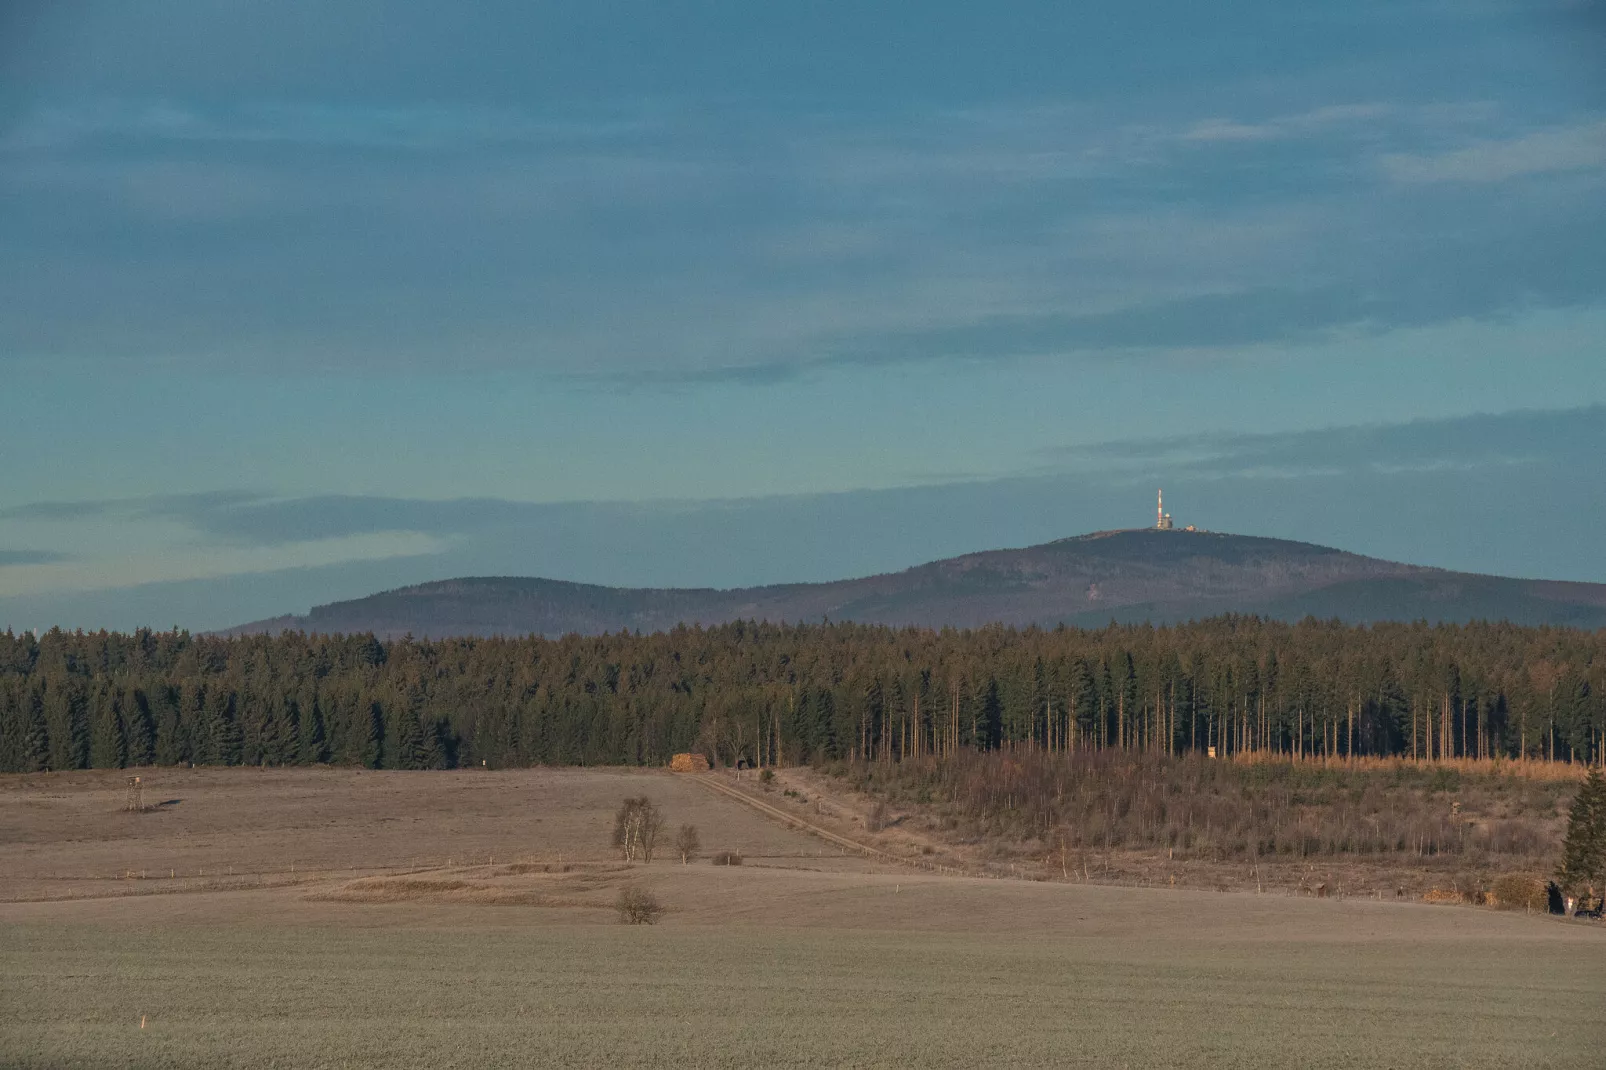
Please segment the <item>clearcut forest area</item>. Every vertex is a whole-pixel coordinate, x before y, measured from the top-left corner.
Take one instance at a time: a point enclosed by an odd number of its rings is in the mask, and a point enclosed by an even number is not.
[[[1216,891],[1179,862],[1183,883],[1115,884],[1112,877],[1028,871],[1020,839],[1003,827],[986,836],[942,785],[968,769],[912,765],[890,781],[867,766],[680,774],[644,769],[379,771],[326,768],[143,768],[135,812],[123,770],[15,775],[0,780],[0,1002],[0,1065],[22,1067],[297,1067],[1094,1065],[1499,1067],[1599,1065],[1606,933],[1598,924],[1508,909],[1289,887]],[[650,798],[665,826],[652,861],[625,864],[610,837],[623,799]],[[614,903],[626,888],[645,889],[666,908],[655,926],[620,925]],[[1509,785],[1562,804],[1573,782],[1558,777]],[[699,850],[684,863],[672,844],[682,824],[697,828]]]

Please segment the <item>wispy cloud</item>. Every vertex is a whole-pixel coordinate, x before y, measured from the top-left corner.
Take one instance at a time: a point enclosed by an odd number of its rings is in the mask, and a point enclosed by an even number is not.
[[[0,549],[0,568],[47,564],[63,561],[67,559],[67,555],[51,551],[35,550],[12,550]]]
[[[1181,132],[1178,139],[1185,142],[1257,142],[1329,134],[1339,127],[1358,127],[1368,131],[1375,129],[1379,121],[1400,111],[1396,107],[1376,102],[1327,105],[1301,112],[1278,116],[1259,121],[1246,121],[1224,118],[1211,118],[1196,122]]]
[[[1606,170],[1606,121],[1591,121],[1577,124],[1546,129],[1503,140],[1487,140],[1440,154],[1388,154],[1380,161],[1387,177],[1402,183],[1452,183],[1475,184],[1499,183],[1526,176],[1561,172]]]
[[[184,494],[96,500],[41,501],[0,508],[0,521],[34,521],[53,522],[102,521],[112,519],[147,519],[192,515],[231,508],[262,500],[268,496],[255,492],[233,489]]]
[[[1165,472],[1180,478],[1293,478],[1363,473],[1380,475],[1485,470],[1532,464],[1582,464],[1606,450],[1606,407],[1592,406],[1560,411],[1525,411],[1406,422],[1260,434],[1216,433],[1050,448],[1041,453],[1049,468],[1103,474],[1116,478]]]
[[[51,107],[36,111],[0,138],[0,150],[14,153],[69,150],[94,145],[214,144],[227,146],[278,145],[309,148],[390,149],[431,152],[478,147],[565,147],[639,141],[666,129],[662,109],[637,107],[626,113],[599,112],[595,117],[545,117],[511,108],[413,105],[392,107],[260,101],[247,101],[221,108],[168,100],[139,101],[111,98],[69,107]]]
[[[1309,107],[1210,111],[1172,97],[1146,117],[1101,104],[1050,99],[962,108],[749,110],[727,101],[696,107],[648,101],[602,109],[570,104],[543,115],[513,106],[202,103],[181,98],[52,107],[12,133],[0,194],[18,205],[0,232],[17,251],[1,268],[0,363],[66,359],[202,365],[211,368],[430,367],[447,356],[471,369],[535,368],[573,384],[613,389],[779,381],[827,368],[1077,354],[1214,353],[1456,320],[1594,303],[1606,296],[1606,269],[1594,267],[1603,213],[1590,189],[1495,206],[1485,201],[1498,177],[1598,166],[1601,122],[1469,144],[1469,131],[1492,129],[1487,108],[1337,98]],[[1415,203],[1428,183],[1455,183],[1465,203]],[[129,248],[174,250],[130,259]]]
[[[45,593],[127,588],[154,583],[209,579],[300,568],[436,554],[446,548],[443,540],[416,532],[380,532],[368,534],[249,547],[218,545],[176,546],[164,551],[133,555],[22,563],[0,570],[0,599]]]
[[[272,551],[272,560],[309,551],[312,557],[357,550],[396,545],[395,553],[428,553],[465,539],[524,537],[530,532],[659,523],[692,515],[736,516],[789,502],[800,511],[869,492],[700,500],[532,502],[493,498],[431,499],[354,495],[274,496],[240,490],[195,495],[24,505],[0,512],[0,521],[17,519],[100,526],[110,518],[160,520],[174,523],[190,543],[224,552],[226,561],[246,560],[259,551]],[[1587,464],[1606,453],[1606,405],[1563,410],[1533,410],[1271,433],[1216,432],[1041,448],[1034,463],[1006,479],[1074,474],[1081,479],[1121,486],[1163,471],[1179,478],[1209,479],[1354,473],[1386,474],[1507,468],[1527,464]],[[956,477],[946,482],[969,485],[977,479]],[[57,557],[15,562],[45,565]],[[945,481],[933,478],[928,489]]]

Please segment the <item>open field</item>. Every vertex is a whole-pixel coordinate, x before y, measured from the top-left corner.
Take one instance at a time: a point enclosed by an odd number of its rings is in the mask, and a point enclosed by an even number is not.
[[[682,776],[621,770],[419,773],[167,769],[152,771],[147,802],[181,801],[147,814],[121,814],[122,779],[105,773],[3,779],[0,793],[0,1067],[970,1066],[989,1065],[1205,1066],[1596,1067],[1606,1042],[1606,928],[1570,920],[1419,903],[956,877],[848,855]],[[647,792],[671,821],[697,823],[706,850],[742,850],[743,866],[617,863],[606,840],[619,798]],[[670,909],[656,928],[618,926],[609,904],[628,883],[649,886]],[[853,827],[848,800],[830,800],[820,818]]]
[[[840,851],[725,802],[693,782],[646,770],[443,771],[426,774],[339,769],[165,768],[143,771],[146,813],[126,813],[124,776],[113,770],[0,778],[0,846],[7,862],[0,878],[0,900],[199,890],[217,883],[297,882],[485,862],[608,863],[616,858],[608,844],[613,812],[625,794],[650,794],[672,824],[691,823],[702,829],[705,851],[737,850],[751,863],[828,867],[841,865]]]

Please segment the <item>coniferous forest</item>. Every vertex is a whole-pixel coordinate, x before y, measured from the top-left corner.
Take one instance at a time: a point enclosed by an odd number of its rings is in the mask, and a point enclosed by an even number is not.
[[[1273,753],[1297,756],[1511,757],[1596,761],[1606,740],[1606,633],[1502,625],[1279,623],[1244,617],[1223,617],[1175,627],[1114,626],[1101,630],[904,630],[843,624],[796,626],[743,623],[642,635],[380,642],[371,636],[204,637],[181,632],[0,634],[0,771],[29,771],[155,764],[336,764],[376,768],[663,763],[676,751],[701,750],[720,763],[937,757],[963,748],[1132,749],[1158,753]]]

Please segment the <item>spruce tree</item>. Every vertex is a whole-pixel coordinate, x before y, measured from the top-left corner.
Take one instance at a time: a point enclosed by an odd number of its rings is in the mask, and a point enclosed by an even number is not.
[[[831,758],[837,758],[840,753],[837,739],[833,698],[830,690],[822,688],[813,696],[813,700],[810,704],[812,711],[812,722],[809,733],[810,743],[815,753]]]
[[[327,762],[329,757],[322,711],[315,696],[310,701],[300,707],[297,721],[298,737],[298,759],[301,764],[321,764]]]
[[[25,738],[22,771],[27,772],[37,772],[48,768],[50,756],[50,742],[42,705],[37,695],[24,696],[23,701],[27,715],[27,734]]]
[[[157,698],[157,704],[154,716],[155,727],[154,762],[158,765],[176,765],[190,760],[190,755],[185,724],[181,720],[179,709],[170,693],[160,693]]]
[[[50,768],[57,770],[88,768],[90,747],[90,730],[87,704],[79,688],[66,677],[54,677],[49,681],[46,696],[46,714],[49,738],[52,746]]]
[[[392,706],[393,720],[390,734],[395,745],[390,766],[394,768],[414,770],[428,767],[425,751],[422,727],[415,712],[401,706]]]
[[[381,768],[384,739],[384,727],[382,713],[378,703],[364,702],[358,706],[355,739],[356,745],[356,764],[369,768]]]
[[[974,730],[973,744],[978,749],[986,750],[996,747],[1001,740],[1003,707],[997,678],[989,677],[987,682],[981,693]]]
[[[1599,895],[1606,884],[1606,778],[1602,777],[1600,767],[1592,767],[1578,791],[1570,810],[1561,863],[1557,873],[1558,881],[1566,888],[1577,890],[1592,886]]]
[[[189,726],[189,734],[191,738],[191,760],[199,765],[219,764],[217,744],[218,735],[214,714],[207,700],[205,685],[197,683],[186,687],[187,693],[183,702],[183,715]]]
[[[131,690],[126,693],[122,705],[126,744],[126,762],[132,766],[144,766],[152,763],[154,756],[154,727],[146,695],[140,690]]]
[[[91,765],[95,768],[122,768],[127,762],[127,748],[122,719],[116,704],[103,696],[99,703],[90,748]]]
[[[243,759],[244,743],[242,731],[235,714],[234,695],[220,688],[215,691],[212,721],[216,763],[224,765],[240,765]]]
[[[22,772],[24,759],[26,727],[14,696],[4,678],[0,678],[0,772]]]

